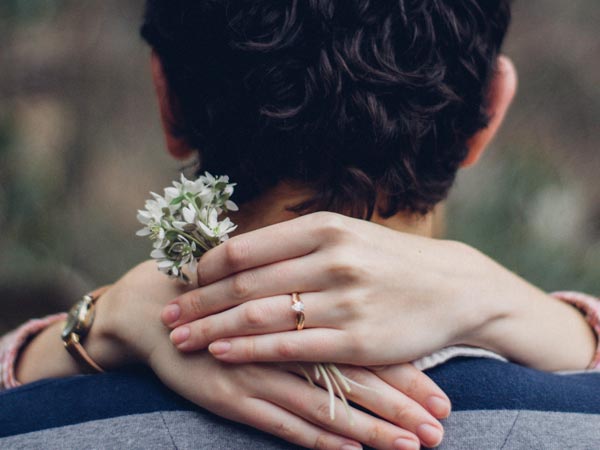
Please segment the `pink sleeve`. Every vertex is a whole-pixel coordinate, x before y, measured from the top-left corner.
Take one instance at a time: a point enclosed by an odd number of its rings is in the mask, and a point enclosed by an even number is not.
[[[595,297],[580,293],[564,291],[565,292],[556,292],[551,295],[561,300],[569,303],[576,307],[584,313],[588,322],[594,331],[598,340],[598,345],[595,356],[590,364],[589,369],[600,370],[600,298]]]
[[[66,313],[60,313],[41,319],[34,319],[29,321],[14,331],[0,338],[0,390],[12,388],[19,386],[20,384],[15,377],[15,364],[19,354],[24,345],[34,336],[42,331],[49,326],[58,321],[66,319]]]

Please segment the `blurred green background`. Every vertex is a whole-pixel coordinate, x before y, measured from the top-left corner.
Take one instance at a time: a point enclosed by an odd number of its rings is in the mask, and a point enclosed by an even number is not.
[[[149,254],[148,243],[133,235],[138,226],[134,216],[150,190],[159,190],[177,175],[180,166],[165,153],[148,70],[148,50],[137,36],[143,0],[0,0],[0,272],[0,333],[29,317],[66,308],[84,289],[111,281]],[[599,134],[600,98],[600,3],[596,0],[516,0],[513,24],[505,51],[515,62],[520,74],[520,91],[501,134],[478,166],[461,174],[448,205],[447,236],[472,244],[546,290],[575,289],[600,294],[600,169]]]

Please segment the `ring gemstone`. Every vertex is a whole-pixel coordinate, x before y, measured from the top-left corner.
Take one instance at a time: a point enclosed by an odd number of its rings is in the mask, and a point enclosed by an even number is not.
[[[301,301],[295,302],[297,303],[292,304],[291,308],[296,312],[304,312],[305,308],[305,306]]]

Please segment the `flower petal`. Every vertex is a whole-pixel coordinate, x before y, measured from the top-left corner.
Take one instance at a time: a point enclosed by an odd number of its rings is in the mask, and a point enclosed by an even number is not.
[[[184,207],[182,210],[182,214],[185,221],[192,224],[195,222],[196,214],[195,210],[192,210],[194,209],[188,207]]]
[[[143,237],[152,234],[152,233],[149,228],[145,227],[146,228],[141,229],[136,232],[136,235],[139,236]]]
[[[233,201],[229,200],[228,199],[225,203],[225,205],[228,211],[238,211],[239,209],[239,207]]]
[[[167,256],[164,251],[159,249],[156,249],[151,252],[151,257],[155,259],[158,259],[167,258]]]

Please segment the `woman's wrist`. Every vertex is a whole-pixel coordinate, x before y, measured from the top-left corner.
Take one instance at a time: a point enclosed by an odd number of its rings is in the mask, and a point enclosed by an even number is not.
[[[61,336],[65,324],[65,320],[54,322],[34,336],[21,350],[15,365],[15,373],[17,381],[24,384],[47,378],[55,378],[71,376],[82,373],[82,369],[65,348]],[[130,361],[126,346],[118,339],[111,321],[110,316],[105,315],[105,310],[99,301],[95,320],[88,334],[81,344],[92,359],[103,368],[107,370],[113,369]]]
[[[117,324],[111,311],[111,306],[107,303],[108,298],[100,298],[96,306],[95,319],[89,333],[83,342],[83,345],[90,357],[101,367],[105,370],[112,370],[128,363],[131,359],[131,355],[126,343],[122,341],[118,332]]]
[[[160,320],[160,315],[162,308],[170,297],[178,292],[179,284],[157,275],[154,263],[150,262],[139,266],[110,289],[97,303],[96,322],[89,337],[91,346],[89,352],[97,352],[99,365],[103,361],[107,369],[133,364],[149,364],[150,357],[156,346],[164,342],[170,345],[169,332],[162,324]],[[155,283],[155,293],[159,298],[164,289],[165,301],[152,301],[140,291],[138,286],[140,282]]]
[[[449,311],[453,315],[447,318],[455,323],[455,330],[454,335],[450,337],[449,345],[467,345],[489,349],[490,341],[494,343],[495,339],[490,336],[497,325],[515,314],[515,308],[506,301],[505,295],[502,291],[507,280],[503,278],[507,271],[476,249],[461,242],[449,241],[444,241],[449,247],[449,260],[451,265],[447,269],[448,273],[444,278],[446,284],[439,289],[440,294],[452,301]]]
[[[542,370],[554,371],[561,370],[579,370],[587,368],[594,356],[596,347],[596,336],[584,317],[576,308],[545,293],[489,259],[487,263],[481,261],[481,269],[478,280],[471,285],[472,294],[480,297],[481,306],[473,310],[482,317],[479,321],[473,320],[474,326],[464,337],[461,343],[491,350],[511,360],[524,365]]]
[[[143,348],[141,336],[136,336],[136,330],[140,329],[139,325],[145,321],[144,317],[133,317],[127,312],[125,300],[118,289],[111,288],[98,301],[96,307],[95,321],[84,343],[85,348],[93,359],[106,371],[127,365],[146,362],[145,352]]]

